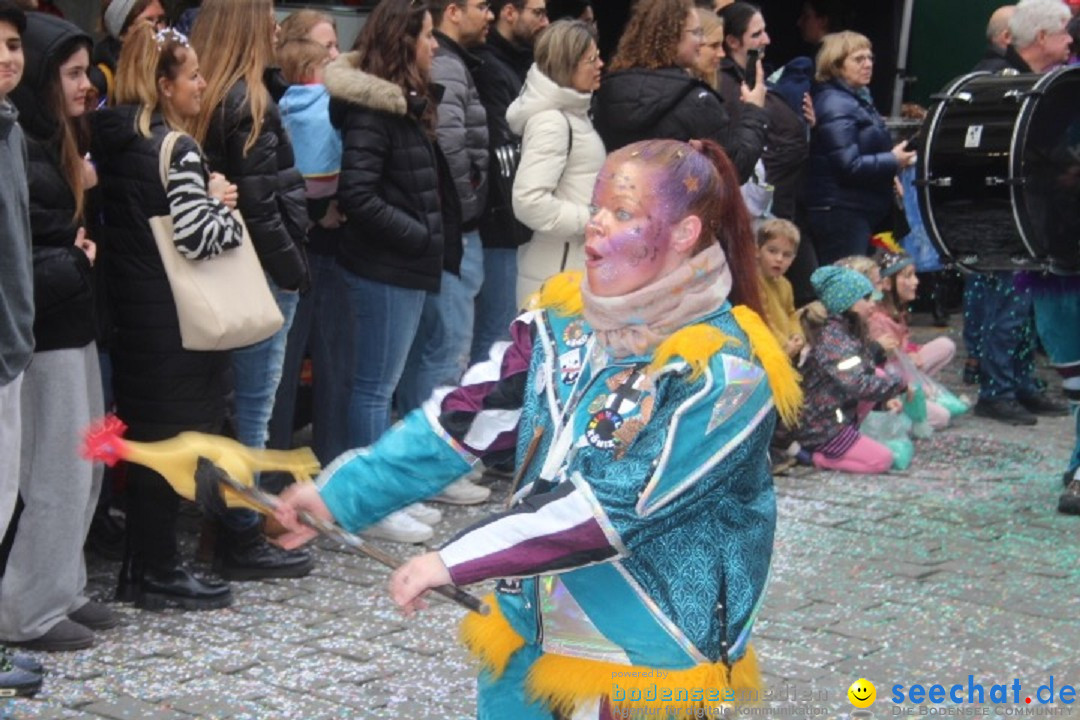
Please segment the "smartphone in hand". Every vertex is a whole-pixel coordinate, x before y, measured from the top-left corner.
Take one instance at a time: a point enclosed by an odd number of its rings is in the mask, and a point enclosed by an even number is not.
[[[747,51],[747,59],[745,71],[745,83],[750,90],[755,89],[757,78],[760,53],[759,49],[754,48]]]

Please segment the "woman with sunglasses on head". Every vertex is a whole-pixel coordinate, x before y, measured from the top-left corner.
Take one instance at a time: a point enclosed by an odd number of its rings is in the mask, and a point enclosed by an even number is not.
[[[754,308],[760,306],[753,237],[733,167],[717,144],[652,139],[612,152],[598,174],[585,238],[586,269],[549,278],[531,310],[514,321],[510,342],[497,344],[488,360],[469,369],[462,387],[442,390],[369,448],[342,457],[316,483],[288,490],[278,514],[290,531],[281,541],[296,544],[313,536],[295,521],[298,509],[356,530],[397,508],[438,491],[476,463],[518,457],[523,477],[512,506],[463,531],[437,551],[415,557],[391,575],[390,594],[408,615],[424,605],[423,594],[434,586],[497,580],[490,615],[469,614],[461,636],[481,664],[477,717],[537,720],[642,717],[651,713],[640,692],[702,691],[677,707],[693,717],[710,716],[761,682],[749,639],[768,573],[775,523],[775,502],[766,453],[778,410],[790,423],[798,412],[800,393],[791,364]]]
[[[638,0],[614,57],[593,101],[594,124],[609,151],[643,139],[666,138],[681,140],[712,139],[728,153],[743,183],[749,178],[764,149],[766,118],[764,111],[765,85],[761,76],[753,91],[746,89],[743,108],[738,121],[733,121],[731,112],[720,96],[707,84],[694,76],[700,47],[704,38],[704,31],[691,0]]]
[[[129,32],[117,71],[116,106],[92,114],[93,152],[100,180],[102,207],[102,235],[110,239],[102,255],[112,323],[115,396],[118,414],[129,425],[128,436],[135,440],[152,441],[170,438],[183,431],[220,432],[224,426],[229,356],[227,352],[193,352],[183,349],[175,302],[149,222],[151,217],[170,216],[176,229],[177,252],[192,260],[207,262],[242,243],[243,227],[230,212],[237,202],[236,187],[217,174],[209,174],[200,147],[187,133],[200,112],[205,87],[197,55],[183,36],[168,29],[157,33],[149,23],[139,23]],[[120,595],[132,595],[138,608],[216,609],[232,603],[228,585],[195,577],[181,562],[175,533],[180,499],[161,476],[142,465],[128,467],[128,541]],[[162,187],[159,165],[162,143],[171,131],[180,131],[168,165],[167,187]]]
[[[566,270],[582,270],[585,266],[584,241],[589,212],[589,201],[596,176],[605,159],[604,147],[589,118],[588,112],[592,94],[599,85],[603,65],[591,29],[581,21],[561,20],[549,27],[540,38],[535,49],[535,59],[520,95],[508,108],[507,117],[511,130],[522,137],[521,158],[513,186],[512,199],[515,216],[535,233],[518,251],[517,299],[519,308],[550,276]]]

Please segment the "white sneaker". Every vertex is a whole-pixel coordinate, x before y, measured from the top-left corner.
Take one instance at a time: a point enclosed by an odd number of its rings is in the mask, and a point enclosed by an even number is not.
[[[397,511],[361,532],[364,538],[406,543],[419,543],[430,539],[434,533],[430,527],[416,520],[404,511]]]
[[[437,495],[431,498],[431,501],[457,505],[472,505],[485,502],[491,494],[490,488],[479,486],[472,483],[467,475],[453,482]]]
[[[404,512],[416,520],[428,526],[432,526],[440,522],[442,518],[442,513],[437,509],[423,503],[415,503],[404,508]]]

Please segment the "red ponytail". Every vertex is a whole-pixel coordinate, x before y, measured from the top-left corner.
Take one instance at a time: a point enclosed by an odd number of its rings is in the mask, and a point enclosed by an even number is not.
[[[705,249],[709,243],[715,240],[719,242],[726,256],[733,279],[731,303],[745,305],[763,317],[762,295],[757,262],[757,249],[751,225],[750,217],[741,193],[737,172],[723,148],[711,139],[691,143],[695,148],[711,161],[719,176],[719,182],[715,192],[708,194],[703,200],[702,207],[690,209],[701,217],[705,228],[695,253]]]

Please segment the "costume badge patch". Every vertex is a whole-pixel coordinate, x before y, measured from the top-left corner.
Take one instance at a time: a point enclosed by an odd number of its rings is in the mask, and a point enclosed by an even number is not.
[[[651,416],[653,406],[652,383],[648,376],[639,368],[629,368],[607,379],[606,383],[611,392],[597,396],[588,406],[588,410],[592,415],[586,428],[585,437],[589,444],[597,448],[614,450],[616,458],[621,457],[625,450],[648,421]]]
[[[602,449],[613,449],[620,442],[615,436],[616,431],[622,426],[623,420],[620,414],[610,409],[604,408],[592,416],[586,428],[585,436],[589,443],[595,447]]]
[[[583,362],[581,356],[583,352],[579,349],[572,349],[562,353],[559,357],[559,364],[561,380],[565,384],[570,385],[576,382],[580,374]]]
[[[582,320],[578,319],[571,322],[566,326],[563,332],[563,341],[566,346],[572,348],[577,348],[585,345],[589,338],[589,334],[585,332],[584,324]]]

